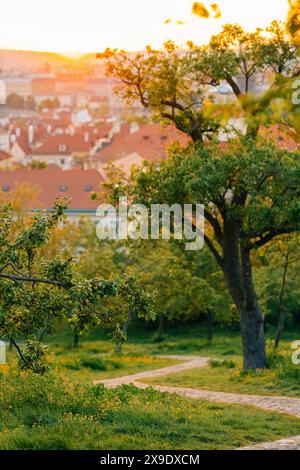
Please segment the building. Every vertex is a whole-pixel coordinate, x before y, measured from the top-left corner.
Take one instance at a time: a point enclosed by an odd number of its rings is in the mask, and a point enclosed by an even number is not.
[[[25,164],[26,158],[31,152],[32,150],[29,144],[27,139],[23,136],[17,137],[16,135],[12,135],[11,137],[11,141],[10,154],[11,154],[13,159],[12,160],[14,164]]]
[[[74,154],[79,153],[86,154],[90,154],[97,141],[87,132],[82,133],[66,134],[48,135],[43,142],[32,149],[30,153],[25,157],[24,161],[25,165],[34,161],[39,161],[48,164],[55,164],[65,170],[71,169],[73,166],[74,158]]]
[[[0,150],[2,150],[6,152],[8,152],[10,148],[10,137],[9,132],[5,129],[0,128]]]
[[[0,170],[4,169],[8,169],[13,167],[13,159],[12,155],[7,152],[0,150]]]
[[[97,206],[100,202],[92,200],[91,193],[99,191],[103,179],[99,173],[95,170],[85,170],[75,169],[64,171],[54,166],[46,169],[34,170],[27,168],[13,171],[5,170],[0,172],[0,192],[3,198],[9,200],[16,190],[24,185],[29,185],[36,194],[36,198],[32,198],[23,201],[26,209],[32,211],[40,209],[48,209],[52,207],[55,200],[59,197],[66,197],[69,203],[69,207],[66,213],[69,219],[76,221],[82,216],[86,216],[95,218]]]
[[[43,96],[41,95],[51,96],[55,95],[55,76],[43,75],[45,76],[38,76],[33,78],[32,83],[32,88],[33,96]]]
[[[30,77],[8,77],[4,76],[6,77],[1,77],[2,82],[4,82],[6,89],[6,96],[11,95],[9,94],[14,93],[25,98],[29,97],[27,96],[32,96],[32,78]]]
[[[87,92],[91,94],[91,95],[102,99],[104,98],[109,99],[112,97],[113,93],[113,88],[114,84],[113,80],[105,77],[101,77],[97,78],[94,78],[86,82],[85,88]]]
[[[130,163],[135,164],[140,164],[143,160],[153,161],[166,158],[168,146],[174,141],[178,141],[181,146],[186,146],[191,141],[188,137],[173,126],[162,127],[160,124],[144,124],[140,128],[124,124],[119,131],[114,133],[110,142],[109,142],[99,150],[93,158],[93,163],[95,168],[101,169],[111,162],[117,165],[123,165],[128,170]]]

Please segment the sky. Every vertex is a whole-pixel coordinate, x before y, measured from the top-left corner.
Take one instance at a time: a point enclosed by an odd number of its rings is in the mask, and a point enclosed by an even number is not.
[[[222,18],[218,20],[210,19],[201,19],[191,14],[192,0],[46,0],[10,0],[1,3],[0,48],[58,52],[91,52],[102,51],[107,47],[116,47],[134,51],[141,50],[148,44],[159,48],[167,39],[174,39],[178,45],[185,45],[188,39],[200,44],[208,41],[211,35],[217,33],[224,23],[239,23],[248,30],[253,30],[256,26],[265,27],[274,19],[285,19],[288,8],[288,0],[217,0],[222,13]],[[203,2],[206,6],[216,1],[209,0]],[[170,23],[164,24],[166,19],[171,19]],[[177,25],[177,20],[185,23]]]

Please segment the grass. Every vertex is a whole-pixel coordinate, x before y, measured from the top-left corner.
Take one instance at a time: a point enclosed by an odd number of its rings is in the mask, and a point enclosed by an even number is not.
[[[271,395],[282,395],[300,397],[300,366],[296,366],[291,363],[292,341],[300,338],[300,334],[296,331],[286,333],[280,346],[278,355],[272,354],[272,344],[269,337],[268,359],[270,368],[265,371],[246,374],[242,372],[241,341],[239,332],[234,330],[229,331],[217,330],[213,342],[209,343],[205,337],[205,333],[200,327],[171,329],[164,337],[164,341],[157,343],[153,338],[153,334],[142,332],[133,333],[123,347],[123,354],[116,355],[114,346],[103,333],[95,332],[87,338],[84,338],[78,351],[74,351],[71,346],[71,339],[68,335],[48,338],[52,353],[51,360],[55,365],[56,372],[63,377],[71,382],[81,383],[89,381],[105,379],[168,366],[177,363],[158,356],[175,354],[184,355],[192,354],[211,358],[211,365],[201,369],[197,369],[148,380],[148,383],[176,386],[185,386],[193,388],[239,393]],[[214,366],[214,361],[219,367]]]
[[[192,327],[172,328],[167,331],[164,335],[164,340],[160,342],[156,341],[156,335],[150,331],[146,332],[142,330],[129,331],[129,338],[123,346],[123,354],[147,355],[186,354],[192,354],[206,356],[224,356],[241,355],[242,350],[239,330],[235,329],[224,331],[220,329],[216,331],[213,343],[211,344],[207,341],[205,333],[202,327],[197,325]],[[106,334],[100,331],[93,331],[91,334],[81,339],[81,347],[84,348],[96,349],[103,354],[114,354],[116,347],[109,339]],[[45,341],[48,343],[51,349],[56,348],[64,352],[72,351],[72,339],[68,332],[46,337]]]
[[[102,386],[90,387],[81,385],[71,389],[53,376],[38,377],[29,373],[11,374],[0,376],[0,450],[21,449],[49,450],[80,449],[118,450],[145,449],[222,449],[237,448],[247,444],[279,439],[283,437],[300,434],[300,420],[284,415],[256,410],[245,406],[234,406],[189,400],[178,396],[163,394],[150,389],[142,391],[129,386],[123,386],[114,391],[105,390]]]
[[[253,407],[210,403],[157,392],[153,390],[140,390],[126,386],[113,391],[105,390],[102,386],[90,387],[94,381],[163,367],[178,363],[159,356],[174,354],[207,356],[212,358],[210,366],[151,380],[152,383],[245,393],[282,394],[299,397],[299,368],[290,365],[290,342],[300,337],[296,332],[286,335],[279,356],[270,355],[269,360],[271,369],[253,374],[241,374],[241,343],[238,331],[217,331],[212,345],[207,341],[201,328],[194,327],[190,329],[181,328],[170,330],[162,342],[157,343],[152,332],[135,332],[124,346],[122,354],[116,354],[114,344],[101,332],[93,332],[89,337],[83,338],[79,349],[72,349],[70,335],[65,333],[45,338],[49,348],[49,359],[53,367],[50,376],[39,377],[29,373],[16,373],[16,356],[11,351],[8,358],[10,366],[8,374],[0,374],[0,449],[101,449],[105,450],[144,449],[228,449],[300,434],[300,420],[286,415],[259,410]]]
[[[293,365],[291,359],[291,348],[287,342],[281,349],[281,353],[277,355],[269,352],[269,368],[263,371],[255,371],[246,372],[242,371],[242,360],[239,356],[228,359],[217,359],[211,360],[208,366],[201,368],[188,370],[184,372],[177,373],[162,377],[144,380],[146,382],[155,385],[165,385],[177,387],[186,387],[198,389],[234,393],[261,395],[299,397],[300,399],[300,366]]]

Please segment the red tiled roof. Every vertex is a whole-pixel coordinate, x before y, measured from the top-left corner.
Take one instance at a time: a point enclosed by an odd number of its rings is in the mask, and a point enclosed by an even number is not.
[[[32,151],[30,146],[27,141],[25,137],[21,136],[16,139],[16,142],[26,155],[29,155]]]
[[[298,149],[299,146],[295,139],[296,136],[292,129],[287,128],[286,126],[282,126],[280,124],[276,125],[273,125],[269,127],[262,127],[259,133],[267,139],[273,140],[278,147],[282,149],[288,150],[289,152],[293,152]]]
[[[6,170],[0,172],[0,191],[9,197],[10,192],[14,190],[20,185],[26,183],[38,190],[38,195],[37,200],[43,208],[50,208],[53,204],[54,200],[59,196],[66,196],[70,201],[69,208],[73,210],[95,210],[100,202],[91,200],[90,195],[91,191],[98,191],[100,186],[103,181],[103,177],[95,170],[88,170],[74,169],[65,171],[51,168],[38,170],[24,169],[14,171]],[[30,201],[25,202],[25,206],[31,209],[36,207],[30,207]],[[9,191],[2,190],[5,186]]]
[[[0,150],[0,161],[6,160],[13,157],[12,156],[12,155],[2,150]]]
[[[93,137],[90,133],[88,142],[85,141],[84,137],[84,133],[78,133],[73,135],[67,134],[48,136],[40,147],[35,148],[31,153],[34,155],[55,155],[59,154],[63,155],[67,155],[71,154],[75,152],[86,152],[90,151],[94,143]]]
[[[108,123],[102,123],[100,124],[95,124],[91,125],[87,124],[81,126],[80,130],[85,132],[89,132],[91,136],[96,136],[97,139],[102,138],[107,138],[109,134],[113,127],[112,124]]]
[[[127,125],[125,130],[122,128],[121,132],[114,135],[111,143],[97,153],[96,158],[99,162],[106,163],[110,161],[114,161],[133,153],[137,153],[143,158],[147,160],[154,160],[166,157],[166,148],[172,141],[178,141],[182,146],[186,146],[190,141],[188,137],[173,126],[163,127],[159,124],[145,124],[138,131],[131,134]]]

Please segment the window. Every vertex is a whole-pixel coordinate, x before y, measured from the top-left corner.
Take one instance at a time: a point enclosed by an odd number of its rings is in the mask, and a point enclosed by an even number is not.
[[[9,192],[10,190],[10,186],[8,185],[4,185],[2,188],[3,192]]]
[[[60,144],[59,147],[59,151],[61,152],[65,152],[67,147],[66,146],[65,144]]]
[[[91,192],[92,190],[92,186],[90,185],[85,185],[84,190],[86,192]]]
[[[68,187],[63,185],[63,186],[60,187],[60,191],[63,192],[67,192],[68,191]]]

